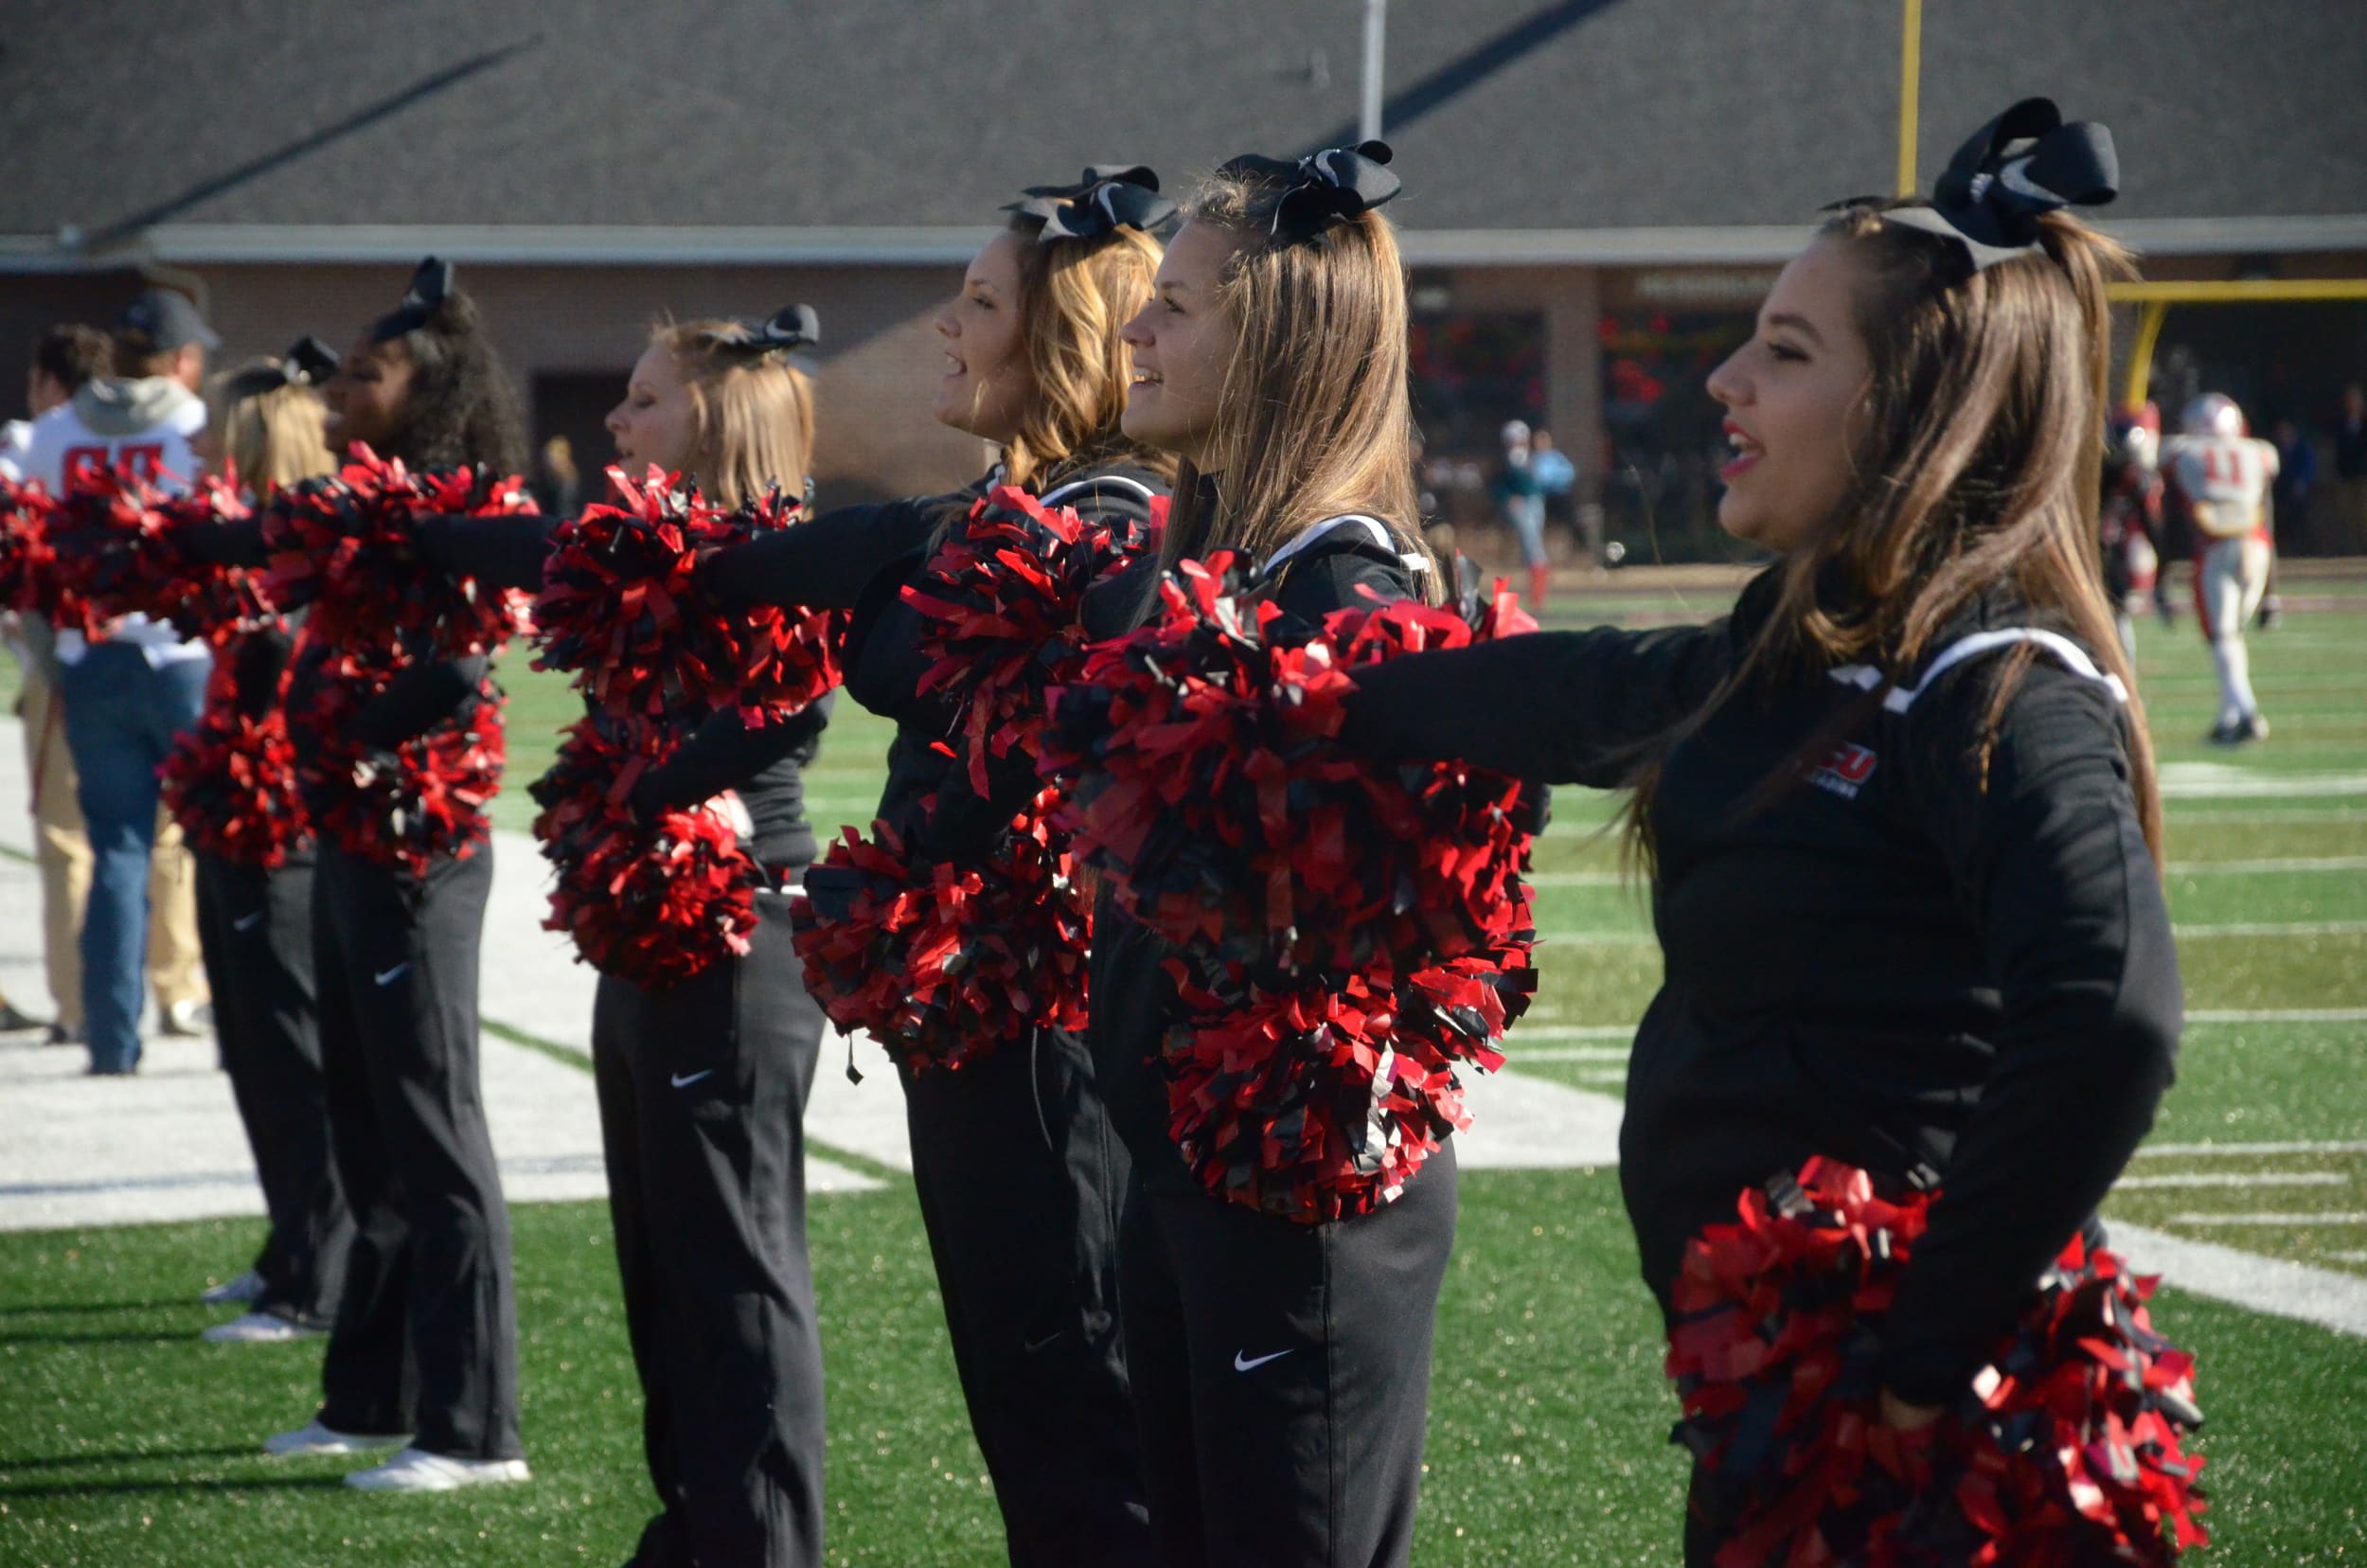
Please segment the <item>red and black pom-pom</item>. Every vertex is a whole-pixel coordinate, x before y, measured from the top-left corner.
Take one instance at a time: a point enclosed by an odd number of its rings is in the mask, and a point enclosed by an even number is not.
[[[989,793],[989,763],[1015,754],[1032,757],[1044,722],[1045,691],[1078,677],[1087,640],[1079,616],[1087,592],[1155,546],[1166,513],[1166,499],[1155,498],[1148,526],[1126,520],[1088,520],[1070,508],[1049,509],[1023,489],[1000,485],[976,503],[963,527],[939,549],[902,597],[926,618],[920,652],[932,661],[918,689],[946,691],[961,707],[961,750],[974,792]]]
[[[249,511],[233,486],[209,477],[186,493],[171,494],[119,469],[88,467],[77,471],[62,496],[41,512],[40,570],[27,578],[28,602],[57,625],[96,636],[116,616],[135,613],[169,622],[184,635],[217,641],[259,624],[270,611],[256,576],[241,569],[195,564],[172,540],[178,529],[245,518]]]
[[[33,609],[37,597],[46,593],[45,582],[55,555],[47,540],[47,519],[54,501],[39,482],[18,482],[0,474],[0,610]]]
[[[664,760],[680,737],[668,726],[594,711],[572,726],[552,768],[530,790],[542,809],[533,829],[557,874],[544,928],[568,933],[583,960],[602,971],[650,989],[677,986],[728,957],[745,954],[758,920],[753,899],[762,871],[740,845],[737,827],[723,811],[705,806],[667,811],[644,825],[631,807],[634,787],[647,771]]]
[[[608,472],[614,504],[593,507],[557,530],[536,610],[539,650],[535,668],[570,671],[592,703],[614,716],[649,718],[737,705],[751,724],[804,707],[838,685],[844,614],[783,606],[727,607],[697,587],[695,569],[706,554],[796,523],[802,504],[776,491],[736,509],[716,506],[654,468],[639,485],[613,467]]]
[[[506,754],[501,691],[488,677],[466,713],[390,751],[363,747],[347,738],[350,724],[365,704],[384,691],[403,664],[398,655],[329,645],[308,624],[292,668],[286,710],[289,732],[296,749],[298,786],[317,833],[350,855],[420,877],[441,857],[465,858],[489,833],[489,805],[497,793]]]
[[[311,831],[298,791],[295,752],[276,700],[255,715],[242,708],[235,681],[236,660],[225,651],[216,659],[199,723],[181,736],[160,770],[164,800],[192,848],[240,865],[275,870],[311,843]]]
[[[1501,593],[1473,622],[1409,601],[1340,611],[1317,628],[1261,599],[1235,559],[1222,553],[1206,563],[1186,562],[1162,585],[1161,612],[1132,635],[1095,647],[1075,684],[1057,690],[1042,750],[1045,772],[1074,792],[1065,815],[1079,861],[1105,874],[1116,903],[1166,942],[1186,1014],[1166,1045],[1172,1131],[1202,1183],[1220,1196],[1310,1223],[1362,1212],[1392,1198],[1465,1114],[1456,1068],[1493,1069],[1503,1029],[1524,1009],[1534,986],[1532,916],[1522,877],[1540,813],[1521,782],[1453,763],[1379,767],[1346,753],[1334,742],[1356,666],[1528,628]]]
[[[882,821],[866,839],[850,827],[806,873],[806,897],[791,915],[810,989],[841,1032],[867,1031],[909,1069],[959,1068],[1040,1028],[1082,1029],[1087,1018],[1086,955],[1090,938],[1090,909],[1040,799],[1006,824],[987,853],[967,864],[931,858]]]
[[[266,542],[273,551],[265,591],[277,605],[309,605],[321,636],[344,646],[383,647],[424,635],[438,657],[458,658],[489,654],[528,625],[529,596],[516,589],[484,587],[471,578],[447,573],[416,547],[418,519],[430,515],[489,516],[530,512],[536,508],[522,481],[469,468],[414,472],[356,444],[351,461],[334,477],[308,481],[276,493],[262,508]]]
[[[1673,1290],[1668,1366],[1686,1414],[1674,1434],[1717,1481],[1732,1516],[1718,1568],[1850,1562],[1876,1568],[1927,1568],[1964,1563],[2071,1568],[2098,1561],[2165,1565],[2207,1537],[2196,1519],[2206,1507],[2195,1481],[2203,1461],[2180,1446],[2201,1418],[2192,1400],[2193,1360],[2153,1332],[2144,1305],[2156,1282],[2132,1276],[2117,1255],[2072,1241],[1962,1402],[1923,1432],[1904,1434],[1881,1422],[1878,1363],[1881,1325],[1927,1222],[1931,1195],[1882,1196],[1864,1171],[1819,1159],[1740,1198],[1738,1223],[1713,1225],[1690,1244]]]

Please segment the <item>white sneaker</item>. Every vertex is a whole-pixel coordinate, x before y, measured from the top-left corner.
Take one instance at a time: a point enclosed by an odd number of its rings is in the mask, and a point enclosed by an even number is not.
[[[251,1269],[239,1275],[206,1290],[198,1298],[203,1304],[211,1306],[253,1304],[261,1298],[264,1283],[258,1273]]]
[[[525,1459],[480,1460],[443,1455],[409,1447],[379,1466],[346,1475],[345,1485],[367,1491],[397,1492],[446,1491],[472,1486],[525,1482],[531,1477]]]
[[[206,1342],[249,1344],[280,1343],[320,1336],[326,1330],[304,1325],[268,1310],[255,1310],[230,1321],[213,1326],[204,1330],[201,1337]]]
[[[301,1429],[273,1435],[264,1441],[264,1453],[279,1456],[354,1453],[401,1448],[410,1441],[409,1434],[352,1434],[340,1433],[327,1427],[316,1417]]]

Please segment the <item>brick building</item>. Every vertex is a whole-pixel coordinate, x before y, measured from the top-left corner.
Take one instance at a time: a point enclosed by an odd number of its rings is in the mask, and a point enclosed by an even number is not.
[[[1358,0],[688,0],[677,6],[472,0],[331,7],[279,0],[163,9],[136,0],[27,0],[0,51],[0,142],[14,153],[0,190],[0,360],[57,318],[106,319],[145,276],[198,291],[236,355],[274,350],[306,330],[341,345],[390,302],[421,254],[456,259],[523,383],[537,435],[568,434],[588,458],[606,454],[597,427],[653,319],[815,304],[825,324],[819,472],[827,500],[939,487],[973,473],[979,454],[923,414],[937,358],[928,318],[1015,190],[1110,158],[1152,162],[1175,187],[1234,151],[1294,151],[1355,136],[1364,6]],[[1389,10],[1384,128],[1408,190],[1393,207],[1414,272],[1418,400],[1433,455],[1470,481],[1509,416],[1552,426],[1634,548],[1701,551],[1715,420],[1700,384],[1824,202],[1895,183],[1900,14],[1891,0],[1402,0]],[[2152,276],[2367,276],[2367,28],[2316,0],[1988,1],[1927,9],[1918,159],[1926,182],[1961,135],[2016,97],[2042,92],[2116,130],[2127,183],[2105,225],[2144,251]],[[2204,382],[2321,427],[2342,383],[2367,374],[2367,305],[2315,304],[2173,311],[2160,354],[2170,398]]]

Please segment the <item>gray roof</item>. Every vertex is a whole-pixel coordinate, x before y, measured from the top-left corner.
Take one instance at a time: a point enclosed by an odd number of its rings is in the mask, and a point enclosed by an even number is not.
[[[17,0],[0,56],[0,143],[14,152],[0,187],[0,235],[122,237],[167,225],[732,225],[771,229],[976,228],[1023,184],[1071,178],[1089,160],[1149,161],[1176,185],[1235,151],[1296,151],[1354,133],[1362,0],[234,0],[164,7],[148,0]],[[1889,189],[1895,177],[1900,12],[1893,0],[1400,0],[1389,9],[1387,128],[1408,192],[1392,211],[1409,230],[1623,230],[1801,223],[1831,198]],[[2116,131],[2127,190],[2111,217],[2147,220],[2367,214],[2367,30],[2353,6],[2322,0],[1982,0],[1926,9],[1920,166],[1926,181],[1959,138],[2015,98],[2041,92]]]

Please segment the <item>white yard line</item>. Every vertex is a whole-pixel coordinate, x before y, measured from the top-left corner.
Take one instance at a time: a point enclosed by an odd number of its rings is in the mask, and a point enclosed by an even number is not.
[[[2367,1337],[2367,1277],[2260,1256],[2205,1241],[2175,1236],[2152,1228],[2114,1222],[2108,1226],[2110,1243],[2143,1272],[2162,1274],[2175,1287],[2262,1313],[2309,1323],[2357,1337]]]
[[[2276,936],[2317,936],[2367,935],[2367,918],[2296,922],[2240,922],[2173,925],[2173,935],[2180,940],[2195,940]],[[1656,935],[1647,929],[1622,930],[1568,930],[1539,931],[1539,943],[1581,946],[1628,946],[1656,943]]]
[[[2284,1141],[2242,1143],[2192,1142],[2149,1144],[2136,1149],[2136,1157],[2204,1157],[2215,1156],[2248,1157],[2307,1154],[2367,1153],[2367,1141],[2350,1140]]]
[[[1637,1027],[1633,1025],[1534,1025],[1524,1021],[1513,1025],[1509,1038],[1522,1042],[1589,1041],[1631,1041]],[[1539,1016],[1544,1009],[1537,1009],[1531,1016]]]
[[[1625,1063],[1631,1053],[1624,1047],[1559,1046],[1524,1046],[1516,1039],[1509,1042],[1506,1054],[1508,1064],[1515,1067],[1526,1062],[1592,1062]]]
[[[2293,1023],[2302,1024],[2367,1022],[2367,1007],[2339,1008],[2240,1009],[2196,1009],[2185,1014],[2186,1024],[2223,1025],[2255,1023]]]
[[[2335,856],[2312,858],[2289,858],[2172,863],[2165,870],[2171,876],[2261,875],[2367,870],[2367,856]]]
[[[2209,799],[2288,798],[2367,795],[2367,773],[2305,773],[2287,775],[2252,774],[2213,763],[2174,763],[2163,767],[2160,793],[2164,800]],[[2208,769],[2210,774],[2180,771]]]
[[[2284,1227],[2367,1225],[2367,1212],[2292,1213],[2266,1211],[2239,1213],[2180,1213],[2171,1217],[2170,1223],[2176,1225],[2219,1227]]]
[[[2114,1191],[2218,1187],[2242,1188],[2275,1186],[2295,1187],[2348,1185],[2350,1178],[2340,1172],[2195,1172],[2167,1175],[2121,1178],[2114,1185]]]

